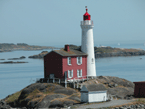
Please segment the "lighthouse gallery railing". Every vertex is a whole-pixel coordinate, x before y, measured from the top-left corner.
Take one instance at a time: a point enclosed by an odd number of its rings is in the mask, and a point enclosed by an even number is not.
[[[93,25],[93,21],[91,20],[84,20],[86,21],[81,21],[81,25]]]

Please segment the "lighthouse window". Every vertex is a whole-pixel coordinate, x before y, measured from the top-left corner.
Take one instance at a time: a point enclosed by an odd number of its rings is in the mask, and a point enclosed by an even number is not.
[[[84,16],[84,20],[88,19],[88,16]]]
[[[94,59],[92,57],[92,62],[94,62]]]
[[[69,57],[67,58],[68,62],[68,65],[71,65],[71,57]]]

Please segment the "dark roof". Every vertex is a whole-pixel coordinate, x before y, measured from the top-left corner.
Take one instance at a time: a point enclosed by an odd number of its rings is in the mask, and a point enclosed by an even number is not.
[[[62,56],[86,56],[87,54],[78,50],[70,49],[70,51],[69,52],[63,49],[59,49],[61,50],[55,50],[53,51],[61,55]]]
[[[107,90],[104,85],[100,84],[88,84],[90,85],[85,85],[85,87],[86,87],[88,91],[103,91]]]
[[[145,81],[141,81],[137,82],[132,82],[135,84],[142,83],[140,84],[145,83]]]

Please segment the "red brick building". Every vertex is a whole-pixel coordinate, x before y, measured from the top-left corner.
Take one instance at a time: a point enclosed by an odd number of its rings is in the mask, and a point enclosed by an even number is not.
[[[134,82],[135,86],[134,91],[134,96],[137,97],[145,97],[145,82]]]
[[[87,72],[87,54],[80,51],[79,50],[69,49],[69,45],[65,45],[65,48],[64,49],[56,50],[52,51],[44,56],[44,78],[50,78],[50,76],[54,76],[56,78],[64,79],[65,77],[65,73],[67,74],[66,77],[67,75],[67,80],[79,79],[86,78]]]

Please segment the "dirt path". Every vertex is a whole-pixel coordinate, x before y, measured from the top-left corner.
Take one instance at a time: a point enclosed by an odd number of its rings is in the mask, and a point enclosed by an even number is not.
[[[125,104],[135,101],[133,100],[111,100],[113,101],[103,103],[99,103],[93,104],[82,105],[78,107],[77,108],[77,109],[81,109],[92,108],[96,108],[107,107],[121,105]]]

